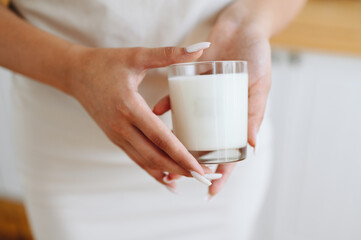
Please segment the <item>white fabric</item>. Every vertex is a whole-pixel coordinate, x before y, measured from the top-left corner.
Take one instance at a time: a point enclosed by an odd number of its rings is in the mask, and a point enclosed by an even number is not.
[[[173,195],[132,162],[121,150],[111,143],[76,100],[52,88],[18,75],[14,75],[14,123],[16,131],[18,151],[21,162],[20,166],[24,184],[26,204],[35,238],[40,240],[145,239],[208,239],[249,239],[257,228],[257,217],[262,205],[267,186],[270,170],[269,128],[265,124],[261,135],[260,147],[256,159],[250,148],[248,160],[238,164],[227,184],[219,195],[209,203],[205,202],[206,187],[192,179],[184,179],[179,182],[179,196]],[[94,47],[127,47],[136,46],[155,47],[169,45],[186,45],[205,40],[216,16],[230,1],[211,0],[125,0],[121,1],[109,0],[13,0],[15,5],[26,20],[42,29],[71,41]],[[167,93],[167,82],[163,70],[152,70],[140,86],[140,91],[150,106]],[[166,114],[162,119],[170,126],[170,114]]]

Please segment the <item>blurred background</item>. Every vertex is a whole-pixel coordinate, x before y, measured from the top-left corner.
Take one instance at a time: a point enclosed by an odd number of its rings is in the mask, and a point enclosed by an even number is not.
[[[275,162],[271,184],[259,221],[261,230],[254,240],[317,240],[321,239],[336,240],[361,240],[361,67],[361,0],[310,0],[291,26],[271,40],[273,48],[273,82],[268,109],[275,133],[273,145]],[[9,95],[11,84],[8,71],[0,68],[0,239],[32,239],[22,204],[22,188],[17,174],[15,153],[13,149],[11,124],[10,120],[11,108]]]

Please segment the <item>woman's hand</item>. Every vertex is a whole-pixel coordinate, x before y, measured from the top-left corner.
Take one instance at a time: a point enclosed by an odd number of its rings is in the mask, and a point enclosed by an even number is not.
[[[153,113],[137,90],[146,73],[147,69],[162,67],[175,63],[192,61],[202,56],[203,50],[187,53],[184,48],[137,48],[103,49],[84,49],[79,52],[75,65],[74,70],[71,74],[68,93],[74,96],[83,106],[112,142],[124,150],[130,158],[159,182],[171,188],[175,188],[175,183],[167,181],[167,175],[163,172],[187,176],[194,176],[205,183],[211,183],[200,175],[204,174],[203,168],[193,157],[160,119]]]
[[[208,40],[212,43],[212,47],[200,58],[201,61],[210,60],[244,60],[248,62],[249,85],[248,108],[248,142],[251,146],[256,147],[256,141],[258,132],[263,119],[268,95],[271,85],[271,57],[270,45],[267,37],[262,33],[262,29],[255,25],[246,24],[246,26],[241,26],[238,24],[220,19],[213,29]],[[213,196],[218,193],[232,171],[235,164],[231,163],[229,164],[220,165],[215,172],[223,174],[222,178],[213,181],[213,183],[209,188],[209,195]]]
[[[243,60],[248,61],[249,82],[248,111],[248,143],[255,148],[258,131],[262,122],[269,90],[271,85],[271,69],[270,46],[268,39],[258,26],[249,24],[248,23],[243,26],[233,21],[229,21],[228,18],[224,19],[223,16],[229,17],[234,9],[231,8],[223,13],[214,27],[211,32],[208,40],[213,45],[198,59],[201,61],[226,60]],[[209,195],[211,197],[218,193],[225,182],[231,173],[235,163],[222,164],[218,166],[216,173],[222,173],[222,178],[212,181],[212,185],[209,188]],[[157,103],[153,111],[158,115],[162,114],[170,109],[170,101],[168,95]],[[180,177],[172,174],[170,177],[173,179]]]
[[[90,49],[70,42],[36,28],[17,16],[8,9],[0,5],[0,65],[64,92],[74,96],[84,107],[110,139],[121,148],[139,165],[160,182],[171,188],[175,186],[174,183],[169,183],[164,172],[174,173],[193,177],[208,185],[212,184],[203,176],[204,170],[167,127],[152,112],[137,91],[138,86],[149,68],[163,67],[173,63],[192,61],[200,57],[203,51],[199,45],[193,45],[187,48],[188,53],[182,48],[167,48],[149,49],[145,48],[111,49]]]

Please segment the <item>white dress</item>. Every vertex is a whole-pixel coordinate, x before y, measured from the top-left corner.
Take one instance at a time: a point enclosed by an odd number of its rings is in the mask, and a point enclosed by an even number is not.
[[[14,120],[21,174],[25,191],[25,201],[35,239],[43,240],[144,239],[150,240],[157,239],[177,240],[190,239],[206,240],[221,239],[250,239],[257,230],[257,219],[263,205],[271,168],[271,154],[269,146],[269,128],[264,123],[256,159],[250,147],[248,159],[239,163],[222,191],[210,202],[203,201],[208,188],[193,179],[182,179],[178,184],[180,195],[174,195],[154,180],[128,158],[124,152],[111,143],[76,100],[50,87],[18,75],[14,74],[13,91]],[[44,30],[73,42],[94,47],[124,47],[141,46],[148,47],[171,46],[184,46],[205,40],[218,14],[231,1],[227,0],[31,0],[13,0],[14,4],[27,21]],[[167,81],[163,70],[152,70],[140,86],[140,92],[151,107],[162,97],[167,94]],[[170,125],[170,113],[161,118]]]

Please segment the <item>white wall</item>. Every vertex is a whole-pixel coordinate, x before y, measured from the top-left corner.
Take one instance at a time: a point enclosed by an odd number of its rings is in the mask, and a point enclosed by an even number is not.
[[[263,216],[264,235],[258,239],[296,240],[317,240],[321,239],[336,240],[342,239],[353,240],[361,240],[361,129],[360,125],[361,121],[361,58],[305,53],[294,55],[280,52],[275,56],[273,84],[271,96],[272,105],[270,111],[274,127],[275,139],[275,156],[276,162],[272,186]]]
[[[321,239],[334,240],[338,239],[357,240],[361,239],[361,154],[361,98],[361,58],[320,54],[303,53],[299,55],[276,50],[273,71],[273,86],[271,94],[271,105],[269,109],[274,126],[275,140],[274,144],[275,160],[274,175],[268,197],[260,218],[261,229],[255,239],[260,240],[317,240]],[[7,77],[7,72],[0,71],[0,195],[17,196],[21,195],[21,189],[16,175],[14,154],[11,142],[11,132],[9,128],[9,80],[3,79]]]
[[[16,161],[15,154],[12,142],[11,128],[10,121],[11,108],[10,99],[10,72],[0,67],[0,195],[15,198],[20,198],[22,191],[20,186],[16,169]]]

